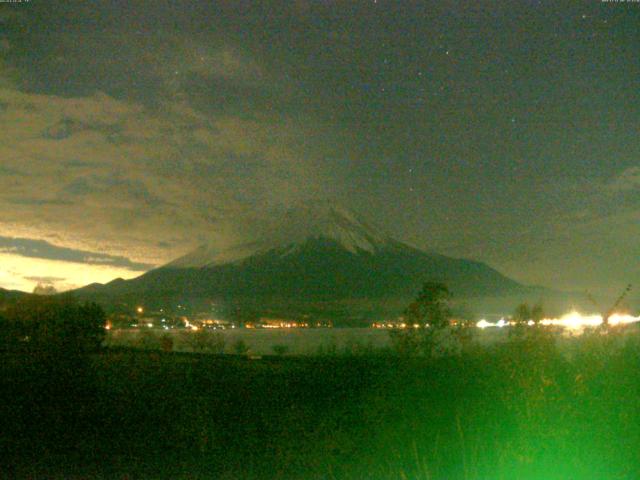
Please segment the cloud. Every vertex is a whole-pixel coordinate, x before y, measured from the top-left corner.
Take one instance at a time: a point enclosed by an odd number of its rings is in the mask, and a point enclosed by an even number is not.
[[[64,261],[32,257],[27,257],[10,253],[4,253],[0,251],[0,287],[8,289],[13,289],[31,292],[38,283],[44,283],[40,280],[47,278],[52,281],[47,284],[53,285],[59,292],[80,287],[93,282],[105,283],[119,277],[126,278],[132,278],[140,275],[140,272],[111,265],[101,265]]]
[[[239,235],[233,218],[248,210],[294,201],[318,194],[324,187],[321,164],[305,155],[305,142],[313,133],[308,125],[283,117],[245,118],[231,114],[205,114],[180,101],[167,101],[153,109],[136,102],[118,100],[103,93],[82,97],[63,97],[23,92],[14,88],[0,88],[0,103],[7,105],[0,113],[0,158],[4,159],[0,172],[0,227],[6,236],[43,240],[77,251],[102,252],[110,256],[131,258],[134,264],[154,265],[171,260],[204,240],[231,241]],[[153,248],[162,242],[163,248]]]
[[[234,48],[229,45],[208,45],[197,39],[183,37],[177,40],[175,49],[163,49],[159,54],[167,57],[166,73],[169,78],[181,77],[184,73],[193,74],[205,78],[217,78],[246,84],[265,86],[268,75],[265,71],[254,59],[243,53],[240,49]]]
[[[25,276],[24,279],[27,280],[34,282],[45,284],[53,284],[59,282],[65,281],[67,279],[63,277],[45,276]]]
[[[222,244],[239,241],[245,234],[236,219],[248,212],[319,196],[333,183],[327,181],[321,156],[310,146],[319,136],[314,124],[293,101],[297,86],[283,72],[259,56],[224,28],[195,28],[192,16],[183,18],[184,9],[159,8],[172,20],[165,24],[145,23],[149,16],[133,15],[143,21],[105,21],[112,9],[102,6],[63,8],[33,5],[28,15],[0,16],[8,27],[0,37],[0,230],[6,238],[39,240],[73,252],[101,252],[74,256],[72,261],[91,266],[113,258],[127,259],[133,265],[158,265],[171,260],[206,241]],[[5,245],[0,249],[26,259],[27,245]],[[124,269],[132,267],[121,259],[112,264]],[[58,259],[62,251],[57,251],[44,260]],[[85,30],[87,18],[95,29]]]
[[[101,265],[107,264],[136,271],[145,271],[153,267],[154,265],[134,262],[125,257],[108,255],[100,253],[78,250],[57,246],[45,241],[23,238],[18,238],[4,237],[0,236],[0,253],[9,253],[26,257],[81,263]],[[31,277],[23,277],[28,279]]]

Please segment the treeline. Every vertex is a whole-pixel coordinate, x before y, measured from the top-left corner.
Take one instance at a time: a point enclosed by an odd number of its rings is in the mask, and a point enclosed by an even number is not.
[[[0,313],[0,349],[11,352],[74,353],[85,353],[99,350],[104,339],[106,316],[102,308],[94,303],[81,303],[71,295],[61,296],[27,296],[8,306]]]

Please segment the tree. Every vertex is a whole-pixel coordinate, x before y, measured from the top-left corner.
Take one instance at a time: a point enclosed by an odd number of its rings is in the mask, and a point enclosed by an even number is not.
[[[527,303],[523,302],[516,307],[511,317],[511,321],[515,324],[509,328],[508,333],[509,337],[514,337],[521,338],[525,336],[527,329],[528,323],[531,318],[531,309]]]
[[[545,318],[544,308],[540,302],[532,306],[526,303],[523,303],[517,306],[511,318],[515,325],[509,328],[508,334],[511,346],[517,353],[534,358],[539,358],[541,362],[555,347],[555,339],[553,333],[553,327],[546,326],[540,322]]]
[[[13,349],[19,337],[19,332],[16,328],[16,323],[4,316],[0,314],[0,351],[4,351]]]
[[[441,329],[449,326],[449,321],[452,316],[450,305],[451,298],[451,294],[446,284],[439,282],[425,282],[415,301],[406,308],[404,313],[405,321],[408,325],[418,325],[421,327],[429,327],[433,329]]]
[[[451,303],[451,294],[446,284],[439,282],[425,282],[416,299],[404,310],[404,322],[407,328],[390,331],[392,343],[396,351],[404,355],[412,355],[421,354],[429,356],[439,353],[449,352],[453,342],[458,343],[453,337],[450,327],[450,321],[452,316]]]
[[[544,319],[545,315],[543,307],[541,303],[536,303],[531,309],[531,319],[534,323],[534,324],[538,325],[542,319]]]
[[[513,316],[512,314],[512,319],[517,325],[524,324],[526,325],[532,317],[531,313],[531,309],[528,303],[525,302],[518,305],[514,311]]]
[[[36,287],[34,288],[33,293],[37,295],[54,295],[58,293],[54,286],[50,284],[42,283],[38,283]]]
[[[77,333],[77,337],[81,345],[85,350],[96,351],[100,349],[106,335],[105,327],[106,323],[106,315],[101,306],[93,302],[88,302],[78,306],[76,325],[78,326]]]
[[[99,350],[105,336],[105,330],[106,316],[101,307],[94,303],[79,304],[74,297],[65,295],[52,297],[34,296],[25,297],[9,308],[6,313],[4,335],[9,335],[9,339],[5,337],[5,343],[10,344],[12,349],[22,349],[54,353],[82,353]]]
[[[532,306],[525,302],[524,302],[516,307],[512,316],[512,320],[518,324],[528,324],[529,321],[533,321],[537,325],[543,319],[545,315],[543,307],[541,303],[538,303]]]
[[[515,324],[509,331],[509,336],[522,337],[528,334],[537,334],[540,329],[540,322],[545,316],[544,310],[542,304],[538,303],[532,306],[525,302],[524,302],[517,306],[512,315],[511,319]],[[529,322],[533,322],[533,325],[529,325]]]

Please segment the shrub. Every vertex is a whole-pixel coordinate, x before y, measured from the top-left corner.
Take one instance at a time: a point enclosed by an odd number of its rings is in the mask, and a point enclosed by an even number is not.
[[[233,351],[238,355],[245,355],[248,353],[249,349],[248,345],[241,339],[238,339],[233,345]]]
[[[168,334],[164,334],[160,339],[161,347],[164,352],[170,352],[173,350],[174,342],[173,338]]]
[[[279,344],[277,345],[273,345],[272,349],[275,354],[279,356],[282,356],[289,352],[289,347],[286,345]]]
[[[194,332],[188,331],[183,333],[183,340],[190,347],[192,351],[204,353],[205,352],[217,354],[223,354],[226,342],[223,334],[218,332],[211,332],[204,330],[199,330]]]
[[[210,333],[208,339],[207,347],[209,352],[216,354],[223,354],[226,344],[226,340],[224,334],[218,332]]]
[[[366,343],[360,340],[353,337],[349,337],[346,341],[343,347],[343,355],[348,356],[370,356],[381,353],[382,349],[376,349],[371,341],[367,342]]]
[[[334,341],[328,343],[319,345],[316,351],[316,355],[321,356],[328,356],[333,357],[337,356],[338,348]]]
[[[137,334],[136,338],[134,343],[135,347],[146,350],[159,350],[162,346],[161,340],[156,333],[149,329],[141,329]]]
[[[66,295],[54,297],[30,296],[19,301],[6,311],[4,320],[0,324],[0,334],[3,338],[4,348],[55,353],[79,353],[100,350],[106,333],[105,329],[106,317],[101,307],[94,303],[79,304],[74,297]]]

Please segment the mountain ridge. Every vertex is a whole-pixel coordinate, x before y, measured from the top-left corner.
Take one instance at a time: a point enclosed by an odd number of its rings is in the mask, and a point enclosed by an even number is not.
[[[79,295],[109,303],[169,305],[173,303],[219,303],[231,305],[241,310],[249,304],[259,314],[289,313],[293,307],[302,312],[320,305],[334,304],[346,312],[356,304],[363,305],[370,311],[390,305],[397,305],[412,299],[425,281],[441,281],[446,283],[457,298],[520,294],[536,290],[508,278],[482,262],[451,257],[422,250],[404,243],[358,219],[355,215],[324,205],[318,210],[308,207],[286,211],[279,219],[269,218],[266,227],[250,241],[224,248],[205,244],[177,259],[134,279],[113,281],[108,284],[78,290]]]
[[[384,247],[394,242],[392,238],[359,219],[354,213],[328,202],[322,202],[318,205],[303,204],[285,211],[275,224],[265,224],[252,240],[235,244],[223,249],[211,244],[203,244],[185,255],[164,265],[179,268],[194,268],[211,266],[238,261],[251,256],[279,248],[283,245],[301,243],[310,238],[325,238],[335,240],[352,253],[362,250],[371,252]]]

